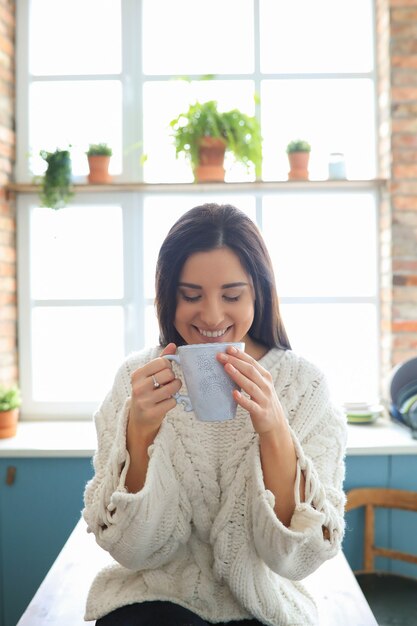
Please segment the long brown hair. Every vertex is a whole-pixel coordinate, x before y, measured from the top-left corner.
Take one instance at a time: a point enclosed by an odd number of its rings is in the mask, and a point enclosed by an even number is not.
[[[181,272],[185,262],[194,253],[226,247],[233,251],[238,257],[244,269],[252,279],[255,293],[254,318],[248,333],[251,338],[269,348],[276,347],[284,349],[291,349],[289,341],[280,315],[274,275],[271,260],[260,231],[254,222],[243,212],[231,205],[226,204],[222,205],[212,203],[198,206],[183,214],[171,228],[162,245],[158,257],[156,273],[156,308],[160,332],[160,342],[163,347],[171,342],[181,345],[185,343],[175,328],[174,324],[177,301],[177,290]]]

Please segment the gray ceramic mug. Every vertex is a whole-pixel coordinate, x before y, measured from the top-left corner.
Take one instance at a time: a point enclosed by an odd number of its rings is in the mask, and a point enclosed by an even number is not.
[[[186,411],[194,411],[198,420],[210,422],[230,420],[235,416],[237,405],[232,395],[233,390],[238,388],[224,370],[224,366],[216,360],[216,355],[220,352],[226,352],[227,346],[234,346],[243,352],[245,346],[244,342],[231,343],[220,343],[192,344],[178,347],[178,355],[164,355],[164,358],[177,363],[181,366],[189,396],[178,393],[173,396],[178,403],[183,403]]]

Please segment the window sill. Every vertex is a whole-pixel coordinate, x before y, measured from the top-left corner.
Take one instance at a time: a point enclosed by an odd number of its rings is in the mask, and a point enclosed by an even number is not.
[[[84,457],[91,458],[96,448],[96,435],[93,421],[19,421],[17,436],[13,438],[0,440],[0,457]],[[348,439],[347,456],[376,455],[417,455],[417,440],[412,439],[410,430],[402,425],[381,419],[374,424],[370,425],[348,425]]]
[[[74,183],[73,188],[74,193],[125,192],[162,193],[206,192],[225,191],[246,191],[250,192],[274,190],[292,190],[333,189],[369,189],[370,185],[377,187],[385,187],[388,181],[384,179],[356,180],[326,180],[292,181],[267,181],[245,182],[207,183],[151,183],[129,182],[117,182],[117,180],[110,184],[94,185],[83,183]],[[39,185],[28,183],[8,183],[7,188],[8,192],[23,193],[38,193],[40,189]]]

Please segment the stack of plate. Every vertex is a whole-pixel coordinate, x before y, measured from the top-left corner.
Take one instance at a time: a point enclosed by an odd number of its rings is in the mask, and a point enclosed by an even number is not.
[[[366,424],[373,423],[379,417],[383,415],[384,409],[383,405],[379,404],[364,402],[358,402],[352,403],[348,402],[343,404],[343,408],[346,414],[348,422],[354,424]]]
[[[404,423],[411,428],[413,437],[417,439],[417,357],[397,365],[391,373],[390,389],[391,401],[390,413],[392,417]]]

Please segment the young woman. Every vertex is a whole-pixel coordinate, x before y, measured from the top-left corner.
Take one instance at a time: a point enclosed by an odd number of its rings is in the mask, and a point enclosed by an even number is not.
[[[97,619],[98,626],[187,626],[212,624],[285,626],[318,624],[314,601],[299,582],[339,550],[344,530],[344,494],[342,490],[346,429],[344,416],[332,404],[323,374],[313,365],[292,351],[281,320],[270,258],[258,228],[244,213],[229,205],[208,204],[194,208],[179,219],[168,234],[160,250],[156,275],[156,307],[160,330],[160,346],[129,356],[117,374],[113,387],[95,416],[99,446],[94,460],[95,476],[86,486],[84,517],[99,543],[117,562],[97,575],[89,594],[85,619]],[[184,386],[181,370],[162,356],[175,353],[178,345],[245,341],[245,352],[230,349],[217,357],[241,391],[234,392],[238,408],[235,419],[214,423],[200,422],[171,397]]]

